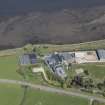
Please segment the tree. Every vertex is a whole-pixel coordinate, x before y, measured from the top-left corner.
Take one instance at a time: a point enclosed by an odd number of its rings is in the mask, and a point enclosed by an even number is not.
[[[36,52],[36,47],[34,47],[33,50],[33,52]]]
[[[105,92],[104,90],[103,95],[105,98]]]
[[[63,80],[60,81],[61,85],[62,88],[66,88],[67,86]]]
[[[24,48],[24,52],[27,53],[33,52],[33,48],[32,44],[27,44]]]
[[[84,74],[86,75],[90,75],[89,74],[88,70],[84,70]]]
[[[98,82],[97,87],[99,90],[103,90],[103,86],[104,88],[103,83],[99,83]]]
[[[63,86],[63,88],[66,89],[67,87],[67,85],[64,81]]]
[[[67,88],[70,88],[71,86],[71,81],[73,81],[69,78],[68,77],[65,81],[65,82],[67,86]]]
[[[89,105],[100,105],[100,102],[97,100],[92,100],[91,104]]]
[[[83,83],[83,87],[88,88],[88,89],[93,87],[93,80],[91,78],[87,78],[85,79],[84,77]]]

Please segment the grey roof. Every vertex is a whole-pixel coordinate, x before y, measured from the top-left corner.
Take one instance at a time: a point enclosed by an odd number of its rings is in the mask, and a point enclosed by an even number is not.
[[[75,57],[75,53],[71,53],[65,52],[66,53],[61,53],[62,56],[64,60],[68,60],[76,58]]]
[[[97,49],[97,54],[99,59],[105,59],[105,50],[103,49],[99,49],[98,51]]]
[[[67,76],[64,69],[60,63],[61,61],[60,56],[57,54],[50,54],[49,56],[45,57],[45,63],[46,61],[47,65],[49,65],[49,66],[54,73],[58,76],[62,78],[65,78]]]
[[[23,65],[35,64],[37,61],[36,55],[34,54],[22,54],[24,55],[20,56],[20,64]]]
[[[45,58],[45,61],[49,64],[55,64],[56,62],[56,60],[50,56],[49,56]]]
[[[56,63],[57,63],[61,62],[61,58],[60,58],[59,54],[52,54],[51,58],[54,59],[55,59]]]
[[[22,55],[20,58],[20,64],[22,65],[26,65],[30,64],[30,60],[28,55]]]
[[[45,58],[46,59],[44,60],[49,62],[49,64],[53,64],[56,65],[60,63],[61,62],[60,59],[59,55],[55,54],[51,54]]]
[[[30,59],[31,64],[33,64],[37,63],[37,58],[36,54],[32,53],[30,54],[28,54]]]
[[[60,77],[65,78],[67,76],[63,68],[63,67],[60,66],[55,69],[55,73]]]

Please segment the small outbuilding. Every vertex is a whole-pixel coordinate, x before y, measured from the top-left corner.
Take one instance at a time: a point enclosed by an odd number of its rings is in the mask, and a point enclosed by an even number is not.
[[[25,54],[21,55],[19,59],[20,65],[25,65],[36,64],[37,63],[37,59],[36,54],[32,53],[28,54]]]
[[[64,69],[63,68],[63,67],[58,65],[58,66],[55,67],[55,73],[57,76],[62,78],[63,79],[67,77],[67,76]]]
[[[96,52],[99,60],[101,61],[105,61],[105,50],[103,49],[98,49]]]

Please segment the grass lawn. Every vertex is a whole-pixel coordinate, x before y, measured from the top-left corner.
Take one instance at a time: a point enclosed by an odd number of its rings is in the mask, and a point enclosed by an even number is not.
[[[0,84],[0,105],[20,105],[21,101],[23,97],[23,90],[20,86],[16,85],[2,84]]]
[[[44,92],[39,90],[36,90],[28,89],[27,94],[25,98],[24,104],[22,105],[88,105],[88,101],[87,100],[75,97],[68,96],[55,94],[55,93]]]
[[[88,70],[92,77],[94,77],[96,79],[100,79],[101,80],[105,78],[105,64],[79,64],[77,65],[73,65],[72,69],[75,70],[81,68],[85,69],[83,70]]]
[[[14,56],[10,56],[0,57],[0,78],[13,79],[22,79],[22,78],[16,71],[18,67],[17,65],[18,63],[18,57],[15,56],[17,55],[12,55]]]
[[[41,74],[42,73],[36,73],[32,74],[26,74],[26,80],[29,82],[37,84],[46,84],[46,83],[43,78]]]

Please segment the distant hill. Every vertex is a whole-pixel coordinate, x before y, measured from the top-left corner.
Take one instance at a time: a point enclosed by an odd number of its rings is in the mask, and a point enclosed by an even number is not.
[[[0,20],[0,47],[2,48],[12,47],[16,47],[21,46],[27,43],[52,43],[57,44],[72,43],[76,43],[94,40],[104,39],[105,37],[105,6],[101,6],[99,7],[86,8],[78,9],[63,9],[58,11],[52,12],[35,12],[29,13],[26,15],[21,15],[12,17],[7,19],[8,18],[1,17]]]
[[[63,9],[67,8],[65,9],[72,8],[72,9],[79,8],[87,8],[99,6],[105,5],[105,0],[0,0],[0,16],[3,15],[3,16],[6,15],[6,16],[19,15],[24,13],[28,13],[34,11],[58,11],[62,9]]]

